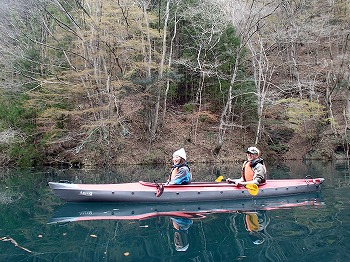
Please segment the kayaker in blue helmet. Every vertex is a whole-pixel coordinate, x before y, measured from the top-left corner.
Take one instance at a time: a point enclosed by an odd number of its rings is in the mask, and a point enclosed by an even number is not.
[[[228,178],[226,181],[229,183],[233,183],[237,185],[238,186],[250,184],[254,184],[259,185],[266,183],[267,175],[266,167],[264,163],[264,161],[260,156],[260,151],[258,148],[254,147],[249,147],[246,151],[247,161],[245,161],[242,167],[242,177],[239,179],[232,179]]]
[[[189,169],[188,164],[186,161],[187,157],[184,148],[181,148],[173,153],[173,160],[172,158],[173,164],[171,173],[167,182],[169,184],[177,184],[179,185],[184,184],[188,184],[191,182],[192,176],[190,172],[190,167]]]

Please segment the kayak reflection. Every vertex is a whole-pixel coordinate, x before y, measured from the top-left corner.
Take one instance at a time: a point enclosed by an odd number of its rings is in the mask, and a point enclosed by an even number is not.
[[[267,210],[282,209],[286,209],[299,206],[318,207],[324,204],[319,192],[311,194],[307,194],[284,197],[260,199],[251,199],[232,201],[228,201],[177,203],[132,203],[94,202],[66,203],[58,208],[48,222],[50,224],[63,224],[71,222],[88,221],[113,220],[139,220],[139,221],[157,218],[157,222],[161,218],[167,217],[171,231],[169,236],[173,236],[173,241],[174,249],[178,252],[188,251],[192,241],[195,246],[196,240],[188,237],[192,235],[191,228],[196,223],[195,231],[200,220],[214,218],[215,214],[221,213],[225,213],[229,214],[229,226],[234,234],[236,235],[235,239],[239,242],[238,245],[243,244],[238,240],[242,238],[249,240],[248,246],[251,245],[255,246],[264,244],[269,236],[266,232],[266,228],[269,224],[269,220],[266,214]],[[245,233],[239,229],[243,222],[249,238],[243,237],[239,232]],[[244,248],[240,247],[241,255],[244,255]]]
[[[78,221],[95,220],[119,220],[148,219],[153,217],[164,216],[183,218],[202,218],[209,214],[214,213],[244,212],[262,210],[268,210],[298,206],[318,206],[323,204],[320,193],[313,193],[311,194],[306,194],[274,198],[237,200],[201,202],[177,203],[125,203],[101,202],[91,203],[85,202],[75,203],[69,202],[59,207],[49,221],[49,223],[62,223]]]

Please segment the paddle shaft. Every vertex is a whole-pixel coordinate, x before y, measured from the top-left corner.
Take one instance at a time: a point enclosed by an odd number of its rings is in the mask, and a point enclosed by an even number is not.
[[[253,183],[248,183],[250,184],[243,185],[248,191],[251,195],[256,196],[258,193],[259,189],[257,185]],[[216,182],[221,182],[224,178],[223,176],[219,176],[215,181]],[[236,182],[234,181],[230,182],[236,184]]]

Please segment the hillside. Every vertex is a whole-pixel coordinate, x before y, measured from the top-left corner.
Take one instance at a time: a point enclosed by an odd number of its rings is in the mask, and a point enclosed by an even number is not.
[[[186,149],[190,162],[230,162],[244,160],[244,148],[256,143],[266,159],[334,159],[348,157],[350,108],[349,3],[345,1],[227,1],[218,0],[164,1],[139,1],[131,0],[111,1],[103,0],[82,2],[70,0],[61,2],[45,0],[38,2],[21,0],[0,7],[0,31],[4,37],[0,39],[1,54],[0,63],[0,166],[15,166],[58,165],[68,167],[101,166],[123,164],[140,164],[169,163],[173,152],[181,147]]]
[[[239,162],[245,159],[244,149],[254,144],[255,132],[253,128],[240,129],[234,128],[226,130],[224,145],[218,157],[213,154],[216,142],[217,120],[219,116],[208,112],[201,112],[201,115],[206,115],[205,120],[199,121],[197,129],[196,124],[198,113],[185,113],[179,107],[169,109],[163,128],[151,146],[145,134],[142,118],[137,114],[129,116],[128,134],[122,136],[118,133],[112,132],[111,147],[108,155],[97,150],[83,149],[76,155],[70,150],[61,152],[57,161],[51,158],[53,164],[66,163],[72,163],[79,166],[98,166],[122,164],[137,164],[170,163],[173,152],[181,147],[185,148],[190,162],[204,163],[213,162]],[[291,133],[289,129],[276,125],[265,126],[263,137],[258,144],[264,158],[288,160],[297,159],[317,159],[328,160],[346,158],[341,137],[333,134],[330,124],[325,124],[311,140],[299,133]],[[339,100],[334,100],[335,107],[333,109],[334,116],[338,121],[336,127],[341,131],[344,127],[342,120],[343,116],[344,102],[339,94]],[[51,150],[58,149],[50,145],[47,149],[49,155]],[[276,120],[272,118],[277,116],[273,114],[269,116],[269,122]],[[127,104],[125,110],[131,109]]]

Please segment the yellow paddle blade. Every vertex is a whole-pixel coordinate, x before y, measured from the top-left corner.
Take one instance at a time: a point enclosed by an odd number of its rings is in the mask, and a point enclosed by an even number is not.
[[[250,194],[254,196],[256,196],[258,194],[259,190],[258,186],[255,184],[249,184],[245,185],[245,186]]]
[[[221,175],[218,177],[217,178],[215,181],[216,182],[221,182],[222,181],[224,177]]]

